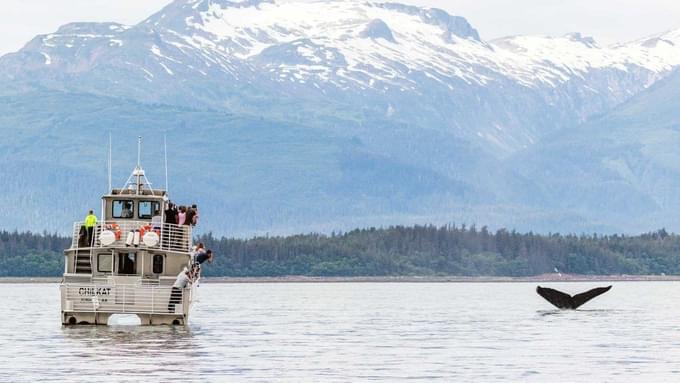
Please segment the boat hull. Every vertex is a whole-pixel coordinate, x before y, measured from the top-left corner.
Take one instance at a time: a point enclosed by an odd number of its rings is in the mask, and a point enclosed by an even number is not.
[[[96,325],[108,325],[110,317],[121,313],[92,312],[74,312],[62,311],[62,325],[69,326]],[[140,324],[144,326],[157,325],[188,325],[188,314],[183,314],[179,315],[175,314],[133,314],[139,318]]]
[[[180,289],[174,289],[170,286],[117,285],[111,284],[62,283],[60,287],[61,293],[61,320],[63,325],[107,325],[111,316],[117,314],[132,314],[138,317],[142,325],[187,325],[192,301],[192,288]]]

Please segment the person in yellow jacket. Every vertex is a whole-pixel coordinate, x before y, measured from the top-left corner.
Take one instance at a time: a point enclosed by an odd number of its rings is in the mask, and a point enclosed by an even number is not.
[[[97,218],[94,214],[93,210],[89,210],[89,212],[85,219],[84,224],[87,234],[87,242],[91,247],[92,245],[93,239],[93,235],[94,227],[96,226],[97,222]]]

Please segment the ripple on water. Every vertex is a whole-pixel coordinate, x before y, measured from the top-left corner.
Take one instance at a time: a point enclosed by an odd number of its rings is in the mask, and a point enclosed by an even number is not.
[[[0,323],[0,379],[13,382],[56,381],[114,382],[121,381],[175,381],[194,382],[234,380],[259,381],[394,381],[407,379],[425,381],[559,381],[567,375],[570,381],[627,381],[641,376],[646,381],[675,381],[680,353],[679,308],[666,302],[677,295],[675,283],[617,283],[612,290],[578,310],[554,310],[534,292],[535,285],[522,283],[416,284],[202,284],[200,303],[194,308],[189,327],[131,327],[125,318],[115,326],[60,327],[57,285],[43,284],[6,285],[0,303],[6,308],[22,301],[21,310],[13,310],[7,321]],[[561,285],[569,291],[577,291],[592,287],[592,283]]]

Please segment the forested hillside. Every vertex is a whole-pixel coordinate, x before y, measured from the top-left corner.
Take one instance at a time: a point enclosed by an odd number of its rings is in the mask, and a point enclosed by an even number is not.
[[[205,275],[210,276],[417,276],[528,276],[552,272],[556,269],[563,273],[586,274],[680,274],[680,236],[668,233],[664,230],[636,236],[562,235],[558,234],[544,235],[503,230],[491,232],[485,228],[448,225],[440,227],[428,226],[374,228],[329,235],[310,234],[285,237],[260,237],[249,239],[216,238],[209,234],[196,239],[217,253],[215,262],[205,268]],[[0,276],[60,276],[63,269],[62,249],[68,246],[69,239],[49,234],[41,234],[0,232]]]
[[[40,234],[0,231],[0,277],[9,276],[57,276],[63,274],[64,264],[63,250],[70,245],[71,239],[47,233]]]

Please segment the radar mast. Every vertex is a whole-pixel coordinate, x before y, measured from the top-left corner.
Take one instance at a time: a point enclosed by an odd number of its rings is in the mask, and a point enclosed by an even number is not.
[[[141,166],[141,152],[142,138],[140,135],[138,138],[138,149],[137,164],[128,178],[122,190],[134,190],[134,194],[138,195],[143,194],[143,190],[146,188],[151,191],[151,194],[154,194],[153,189],[151,186],[151,182],[146,178],[144,169]]]

